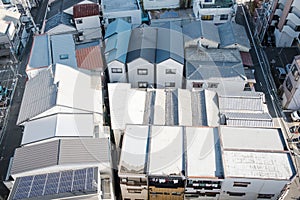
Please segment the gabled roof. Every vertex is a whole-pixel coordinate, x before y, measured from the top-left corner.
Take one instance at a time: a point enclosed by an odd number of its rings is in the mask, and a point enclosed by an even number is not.
[[[220,43],[220,39],[219,37],[218,30],[217,26],[211,23],[203,21],[199,20],[201,21],[194,21],[190,23],[183,26],[183,28],[182,28],[185,40],[186,41],[197,39],[204,38],[211,41],[218,43]]]
[[[53,78],[52,68],[47,69],[42,71],[36,76],[28,80],[25,89],[17,122],[19,124],[51,108],[56,105],[57,97],[57,90],[58,90],[57,86],[54,82],[54,76]]]
[[[91,16],[95,16],[100,14],[99,7],[99,5],[97,4],[78,4],[73,7],[73,15],[74,19],[77,18],[87,17]]]
[[[119,18],[109,24],[108,25],[105,33],[105,37],[104,37],[105,39],[110,37],[115,34],[118,34],[122,32],[129,31],[131,30],[131,24]]]
[[[139,58],[142,58],[147,61],[153,64],[155,63],[156,48],[157,34],[157,29],[150,27],[139,27],[132,30],[129,43],[127,57],[127,63],[129,63]]]
[[[15,152],[13,164],[11,170],[12,175],[30,171],[59,165],[63,165],[90,164],[96,164],[106,163],[110,162],[110,154],[109,139],[105,138],[95,138],[87,139],[82,138],[78,139],[64,139],[56,140],[48,142],[35,144],[31,145],[27,145],[16,149]]]
[[[106,57],[106,62],[109,63],[115,60],[125,64],[127,55],[129,42],[131,33],[130,31],[125,31],[118,34],[112,35],[111,37],[107,38],[106,43],[105,53]]]
[[[93,114],[56,114],[51,116],[46,117],[27,122],[23,134],[22,141],[22,145],[47,139],[55,137],[93,137],[94,133]]]
[[[239,47],[235,45],[239,45],[245,48],[250,50],[251,48],[250,44],[245,28],[241,25],[232,22],[228,22],[218,26],[218,30],[220,37],[220,46],[221,48],[225,48],[229,46],[234,45],[238,48]]]
[[[168,22],[166,23],[161,25],[157,30],[157,38],[156,63],[160,63],[170,58],[180,63],[180,64],[184,64],[184,51],[183,36],[181,27],[172,22]]]
[[[74,23],[73,25],[71,22],[72,18],[73,19],[72,15],[66,14],[68,13],[61,12],[57,14],[48,19],[45,24],[45,28],[44,32],[47,32],[52,29],[58,26],[59,25],[63,24],[64,25],[69,26],[75,29]]]
[[[102,56],[101,49],[100,45],[95,45],[97,46],[92,46],[84,48],[76,49],[76,56],[78,68],[93,70],[98,69],[102,69],[103,67],[103,61]]]

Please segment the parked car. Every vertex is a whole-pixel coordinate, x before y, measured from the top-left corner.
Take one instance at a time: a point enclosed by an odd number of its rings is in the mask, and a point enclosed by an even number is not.
[[[293,126],[289,128],[290,132],[290,133],[299,134],[300,132],[300,126]]]
[[[299,110],[297,111],[293,111],[291,114],[291,119],[295,122],[300,122],[300,111]]]

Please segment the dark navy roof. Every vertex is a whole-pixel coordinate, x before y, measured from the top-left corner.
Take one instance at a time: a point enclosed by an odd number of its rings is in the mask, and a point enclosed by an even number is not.
[[[61,24],[63,24],[69,26],[75,27],[74,24],[71,23],[72,17],[73,19],[72,15],[66,14],[68,13],[61,12],[53,16],[49,19],[46,21],[45,32],[47,32],[52,29]]]

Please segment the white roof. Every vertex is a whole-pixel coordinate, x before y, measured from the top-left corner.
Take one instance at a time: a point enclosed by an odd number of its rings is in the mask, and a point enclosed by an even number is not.
[[[148,126],[128,125],[127,124],[126,128],[122,146],[122,151],[120,159],[120,163],[119,174],[129,173],[140,174],[144,174],[146,173],[145,168],[146,170],[145,166],[147,162],[146,157],[147,152],[148,134]]]
[[[51,116],[31,121],[25,124],[25,128],[23,134],[22,141],[22,145],[29,143],[54,137],[93,137],[94,126],[93,121],[93,114],[57,114]]]
[[[222,146],[224,149],[253,150],[258,151],[256,150],[284,151],[283,136],[279,129],[256,128],[239,128],[235,127],[221,126],[220,129],[220,134]]]
[[[162,175],[166,176],[172,174],[180,175],[180,174],[183,169],[183,140],[182,127],[158,126],[152,126],[151,135],[151,139],[149,157],[149,162],[148,167],[149,175]]]
[[[225,177],[240,177],[244,178],[273,179],[281,179],[288,180],[295,174],[295,170],[293,167],[292,161],[289,153],[259,152],[235,151],[223,151],[223,161],[224,171]]]
[[[213,178],[222,176],[223,170],[222,172],[221,156],[219,142],[218,129],[216,128],[200,127],[202,128],[190,127],[186,127],[186,138],[187,160],[187,177],[202,177],[209,178],[209,177]]]
[[[9,10],[5,8],[0,8],[0,22],[12,22],[16,25],[19,21],[21,15],[18,11],[17,8],[15,11]]]

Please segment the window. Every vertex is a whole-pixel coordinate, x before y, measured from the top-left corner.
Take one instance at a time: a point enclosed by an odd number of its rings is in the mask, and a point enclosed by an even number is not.
[[[146,69],[137,69],[137,74],[140,75],[148,75],[148,70]]]
[[[59,58],[62,60],[68,59],[68,57],[69,59],[68,54],[63,54],[59,55]]]
[[[175,82],[165,82],[165,87],[175,87]]]
[[[112,68],[111,71],[113,73],[122,73],[122,68]]]
[[[220,20],[228,20],[228,14],[221,14],[220,16]]]
[[[146,82],[138,82],[138,87],[141,88],[147,88],[148,87],[148,83]]]
[[[211,0],[206,0],[203,2],[207,3],[211,3],[213,1]]]
[[[258,198],[257,196],[258,200],[259,198],[266,199],[270,199],[276,195],[273,194],[258,194]]]
[[[293,88],[292,82],[291,81],[289,77],[286,79],[286,88],[291,92]]]
[[[83,22],[83,20],[81,19],[76,19],[76,24],[82,24]]]
[[[247,186],[252,183],[248,182],[234,182],[233,187],[249,187]]]
[[[201,20],[213,20],[214,19],[214,15],[202,15],[201,18]]]
[[[296,65],[294,64],[291,68],[292,75],[295,77],[298,77],[299,73],[298,75],[298,70]]]
[[[218,83],[208,83],[208,88],[218,88]]]
[[[203,87],[203,83],[201,82],[193,82],[193,88],[202,88]]]
[[[142,189],[127,189],[128,193],[141,193],[142,191]]]
[[[230,196],[245,196],[245,193],[232,192],[228,192],[226,193]]]
[[[176,74],[176,69],[166,69],[166,74]]]

